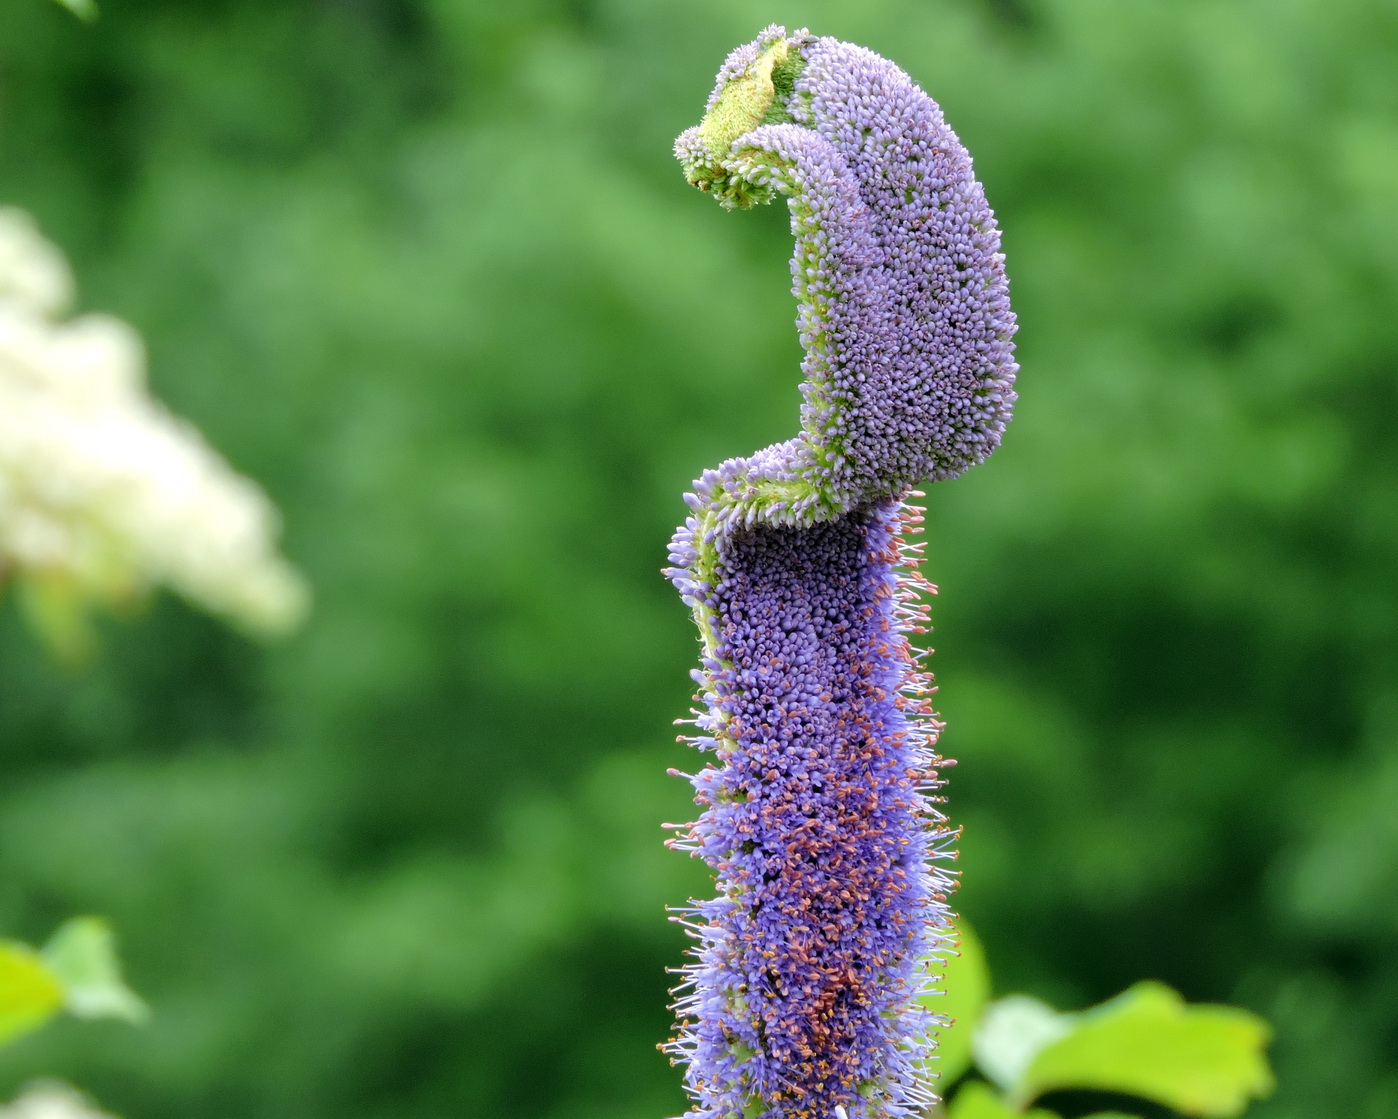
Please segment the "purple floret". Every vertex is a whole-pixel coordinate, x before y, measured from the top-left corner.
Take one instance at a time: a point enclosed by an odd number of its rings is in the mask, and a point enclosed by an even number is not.
[[[672,541],[670,577],[694,611],[705,643],[695,742],[714,762],[692,778],[702,815],[673,842],[713,868],[719,896],[684,911],[697,943],[678,1001],[679,1035],[667,1048],[687,1066],[694,1119],[834,1119],[891,1119],[914,1114],[930,1100],[920,1076],[931,1018],[919,1005],[927,959],[946,943],[950,878],[935,862],[948,857],[951,835],[926,792],[938,786],[930,684],[907,637],[926,622],[915,549],[902,536],[920,517],[903,501],[918,480],[953,478],[997,447],[1014,401],[1013,330],[998,233],[966,153],[931,100],[894,65],[862,48],[773,27],[725,61],[704,124],[681,135],[675,149],[691,182],[733,207],[787,193],[796,243],[792,265],[805,377],[801,435],[705,472],[687,501],[694,512]]]

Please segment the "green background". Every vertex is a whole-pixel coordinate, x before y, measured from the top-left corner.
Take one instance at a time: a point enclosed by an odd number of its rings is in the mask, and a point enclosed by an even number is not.
[[[699,866],[663,849],[659,824],[690,813],[671,721],[686,710],[697,643],[685,610],[658,573],[685,486],[701,468],[796,432],[798,363],[782,207],[730,215],[682,182],[669,144],[698,117],[723,54],[773,20],[860,42],[896,60],[938,99],[969,148],[1002,223],[1020,329],[1021,406],[999,454],[928,496],[937,656],[953,819],[965,825],[960,905],[986,941],[998,986],[1081,1007],[1150,976],[1198,1000],[1243,1003],[1274,1021],[1279,1089],[1256,1117],[1386,1119],[1398,1112],[1398,664],[1398,8],[1355,0],[896,0],[754,4],[749,0],[108,0],[91,26],[44,0],[0,0],[0,200],[28,208],[76,262],[83,306],[122,315],[147,337],[154,390],[274,496],[286,515],[286,549],[315,585],[315,613],[298,637],[264,650],[165,596],[138,618],[105,623],[101,660],[77,674],[49,662],[7,602],[0,610],[0,931],[36,941],[72,912],[105,913],[119,929],[131,979],[156,1012],[149,1028],[64,1023],[9,1049],[0,1062],[0,1098],[37,1073],[68,1076],[128,1119],[655,1118],[682,1109],[677,1074],[654,1048],[667,1034],[666,988],[684,942],[663,909],[708,886]]]

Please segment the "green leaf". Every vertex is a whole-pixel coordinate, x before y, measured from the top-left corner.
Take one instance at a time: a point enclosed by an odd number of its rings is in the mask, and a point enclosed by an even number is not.
[[[1267,1095],[1275,1084],[1263,1051],[1271,1032],[1266,1023],[1246,1010],[1221,1006],[1187,1006],[1177,993],[1162,984],[1146,982],[1089,1011],[1067,1017],[1071,1032],[1039,1050],[1011,1095],[1020,1106],[1048,1091],[1070,1088],[1122,1092],[1151,1100],[1186,1114],[1211,1119],[1228,1119],[1241,1114],[1252,1099]]]
[[[1006,1092],[1016,1092],[1024,1076],[1041,1051],[1068,1035],[1073,1029],[1072,1016],[1059,1013],[1045,1003],[1028,996],[1016,995],[996,1001],[987,1007],[974,1033],[973,1050],[976,1065],[991,1081]],[[1026,1102],[1033,1096],[1022,1097]]]
[[[933,1030],[936,1056],[926,1064],[927,1072],[933,1084],[950,1084],[970,1066],[973,1033],[991,993],[991,981],[983,948],[969,925],[958,917],[953,924],[955,939],[953,947],[956,954],[946,958],[938,984],[938,992],[925,995],[921,1001],[928,1010],[950,1019],[953,1024]]]
[[[44,1024],[63,1006],[63,988],[38,954],[26,945],[11,941],[0,941],[0,1045]]]
[[[1060,1119],[1055,1114],[1046,1110],[1036,1109],[1025,1115],[1011,1108],[990,1086],[981,1081],[969,1081],[958,1091],[949,1108],[948,1119]]]
[[[149,1018],[149,1007],[122,981],[112,931],[105,921],[96,917],[80,917],[64,922],[41,951],[43,960],[63,985],[64,1004],[71,1013],[80,1018],[120,1018],[139,1025]]]
[[[55,1],[83,20],[90,22],[96,19],[98,15],[98,9],[95,0],[57,0]]]

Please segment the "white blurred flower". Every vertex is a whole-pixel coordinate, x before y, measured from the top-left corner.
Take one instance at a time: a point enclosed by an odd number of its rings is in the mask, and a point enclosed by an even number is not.
[[[64,323],[55,317],[72,297],[72,280],[61,254],[41,237],[25,213],[0,207],[0,579],[8,568],[38,582],[63,586],[82,599],[115,602],[154,584],[166,584],[202,605],[260,631],[275,632],[293,625],[305,610],[306,592],[299,575],[276,553],[277,511],[254,484],[234,473],[191,426],[175,418],[146,393],[144,349],[132,328],[113,318],[90,314]]]
[[[0,1119],[115,1119],[106,1113],[96,1110],[86,1098],[67,1085],[52,1081],[41,1081],[29,1085],[17,1099],[7,1106],[0,1108]]]
[[[0,208],[0,301],[11,301],[24,305],[39,313],[56,314],[66,309],[73,298],[74,284],[70,269],[61,252],[43,238],[29,215],[15,208]]]

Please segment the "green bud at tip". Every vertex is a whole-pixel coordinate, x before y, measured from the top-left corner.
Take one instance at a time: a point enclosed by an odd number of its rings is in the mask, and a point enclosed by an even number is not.
[[[687,181],[701,190],[714,193],[723,206],[747,208],[757,203],[771,201],[772,191],[744,182],[735,176],[727,162],[734,142],[762,124],[789,118],[784,106],[776,104],[779,84],[789,91],[794,74],[788,73],[798,62],[787,39],[778,39],[763,51],[745,71],[729,80],[699,126],[683,135],[676,147]]]

